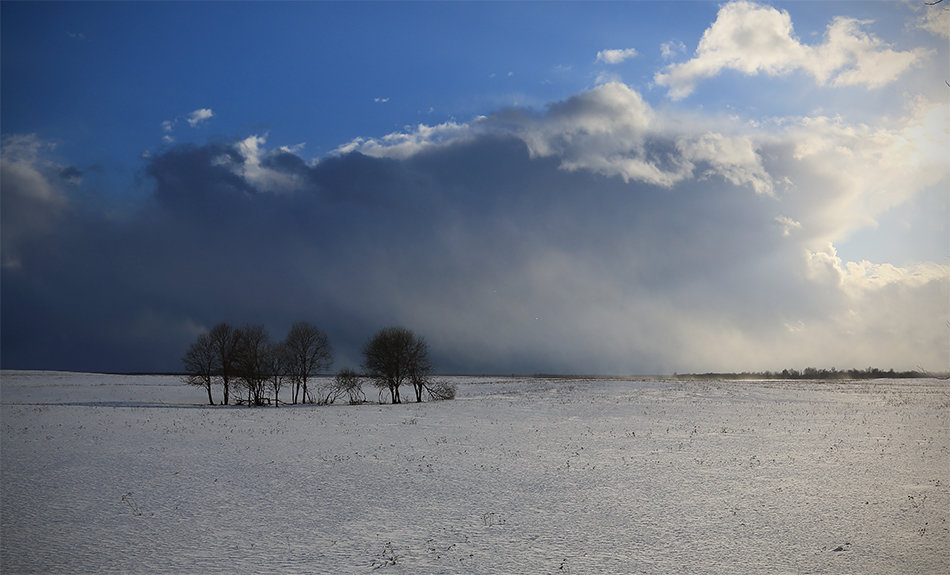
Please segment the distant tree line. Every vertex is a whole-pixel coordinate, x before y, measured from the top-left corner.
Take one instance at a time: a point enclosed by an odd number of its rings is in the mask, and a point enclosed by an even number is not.
[[[854,380],[888,378],[915,378],[930,377],[934,375],[923,371],[896,371],[892,369],[885,370],[874,368],[838,370],[833,367],[829,369],[807,367],[803,370],[791,369],[784,369],[780,372],[775,371],[729,373],[714,373],[690,374],[686,377],[706,379],[782,379],[805,380]]]
[[[404,328],[394,327],[381,330],[368,341],[363,350],[363,374],[349,368],[341,369],[334,378],[313,379],[319,375],[326,374],[332,365],[334,356],[333,349],[326,334],[308,322],[298,322],[291,327],[285,340],[273,342],[264,326],[247,324],[238,328],[221,322],[207,332],[200,334],[188,348],[182,359],[185,370],[184,382],[205,389],[210,406],[215,404],[212,388],[221,387],[222,396],[221,405],[244,404],[251,406],[281,405],[280,391],[288,386],[292,404],[304,403],[329,404],[343,398],[353,405],[367,401],[362,386],[365,379],[379,389],[380,401],[384,392],[388,390],[392,403],[402,403],[400,388],[404,385],[412,385],[417,403],[427,396],[434,399],[454,399],[455,386],[431,377],[432,365],[428,356],[428,346],[425,339]]]

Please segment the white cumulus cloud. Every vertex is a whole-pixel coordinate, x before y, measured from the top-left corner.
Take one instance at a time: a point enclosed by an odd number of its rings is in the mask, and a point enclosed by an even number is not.
[[[875,88],[891,83],[902,73],[919,62],[927,52],[922,49],[898,51],[864,29],[872,22],[846,18],[836,18],[828,25],[823,43],[815,45],[803,44],[795,34],[790,13],[743,0],[727,4],[720,9],[716,21],[704,32],[693,58],[685,62],[670,65],[654,77],[655,84],[669,88],[670,99],[681,99],[691,94],[698,81],[715,76],[724,70],[735,70],[748,75],[783,75],[800,70],[812,75],[820,85],[844,86],[857,85]]]
[[[267,159],[281,153],[292,153],[289,148],[283,147],[279,148],[275,151],[265,149],[266,136],[252,135],[237,143],[237,149],[243,160],[240,164],[234,165],[229,164],[232,170],[260,190],[271,193],[289,193],[299,189],[303,185],[300,176],[296,173],[276,169],[268,165]]]
[[[213,111],[209,108],[196,109],[188,115],[187,120],[190,126],[195,127],[199,124],[209,119],[214,116]]]
[[[711,167],[705,174],[716,174],[736,185],[749,185],[758,194],[773,195],[773,185],[770,176],[762,165],[754,141],[749,136],[729,136],[714,132],[708,132],[700,135],[681,139],[677,143],[678,148],[690,162],[707,162]]]
[[[848,122],[839,117],[811,116],[788,120],[771,152],[777,159],[770,168],[775,181],[787,179],[794,191],[784,195],[782,199],[787,216],[799,222],[812,233],[818,245],[844,238],[860,229],[874,226],[878,216],[904,203],[925,190],[950,180],[950,167],[946,164],[947,144],[950,139],[950,112],[945,105],[915,99],[908,107],[904,116],[876,126]]]
[[[179,115],[172,119],[168,120],[164,120],[161,124],[163,134],[161,139],[164,144],[173,144],[176,140],[174,132],[179,122],[183,119],[193,128],[194,128],[213,117],[215,113],[209,108],[202,108],[193,111],[186,115]]]
[[[667,60],[671,59],[679,54],[685,53],[686,47],[684,43],[680,41],[670,41],[661,44],[661,56]]]
[[[437,146],[468,139],[478,130],[477,125],[483,118],[477,118],[471,123],[459,123],[450,121],[435,125],[418,124],[401,132],[394,132],[379,138],[357,138],[336,148],[333,153],[339,155],[356,152],[375,157],[384,157],[400,159],[404,159],[431,147]]]
[[[921,9],[921,14],[918,23],[919,27],[937,36],[950,39],[950,10],[940,5],[934,6],[926,6]]]
[[[337,155],[356,151],[371,156],[404,159],[431,147],[467,140],[480,134],[497,133],[515,136],[523,141],[532,157],[556,157],[561,168],[568,171],[585,170],[605,175],[667,187],[695,176],[705,177],[718,176],[734,184],[748,186],[758,194],[773,195],[773,182],[762,166],[756,143],[750,136],[709,130],[683,133],[670,130],[638,92],[619,82],[609,82],[550,106],[545,114],[539,115],[514,110],[464,123],[448,122],[433,126],[421,124],[410,130],[389,134],[381,138],[357,138],[335,149]]]
[[[844,261],[840,258],[833,243],[828,243],[820,249],[806,253],[809,275],[820,283],[826,283],[836,286],[853,298],[875,291],[883,290],[891,286],[899,285],[908,288],[920,287],[932,282],[944,283],[950,280],[950,266],[940,264],[933,262],[924,262],[902,267],[886,263],[879,264],[864,260],[858,262]]]
[[[626,60],[634,58],[638,55],[638,51],[632,48],[626,49],[614,49],[602,50],[597,53],[596,61],[608,64],[619,64]]]
[[[781,225],[783,229],[783,236],[788,237],[790,236],[793,230],[801,229],[802,225],[801,223],[787,216],[776,216],[774,220]]]

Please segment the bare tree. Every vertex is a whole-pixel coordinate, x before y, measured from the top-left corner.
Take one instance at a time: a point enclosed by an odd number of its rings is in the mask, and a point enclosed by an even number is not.
[[[427,388],[432,367],[428,355],[428,345],[424,339],[420,336],[413,339],[409,349],[409,378],[414,388],[417,402],[422,402],[423,391]]]
[[[216,375],[220,378],[223,389],[223,404],[228,406],[232,379],[235,377],[239,341],[238,330],[223,322],[214,326],[208,334],[211,346],[216,357]]]
[[[424,340],[406,328],[398,327],[390,327],[380,331],[363,347],[364,367],[376,386],[381,389],[389,389],[393,404],[401,403],[400,390],[401,385],[409,380],[414,387],[418,384],[423,385],[432,367],[428,359],[428,348]],[[421,401],[421,388],[417,388],[417,401]]]
[[[290,376],[293,389],[293,404],[298,403],[298,396],[302,390],[301,402],[309,401],[308,387],[308,379],[312,376],[329,369],[333,360],[333,350],[326,335],[314,326],[306,322],[297,322],[291,328],[283,344],[287,354],[287,371]]]
[[[205,388],[207,392],[210,405],[215,405],[212,395],[212,385],[215,376],[219,370],[217,361],[218,357],[211,339],[207,333],[201,333],[196,341],[191,344],[182,359],[186,373],[185,382],[192,385]]]
[[[288,363],[285,345],[281,343],[269,343],[266,349],[266,365],[269,376],[269,385],[274,393],[274,405],[279,407],[279,392],[287,375],[287,369]]]
[[[237,358],[238,375],[241,383],[247,391],[248,395],[247,400],[249,405],[262,405],[264,401],[266,386],[269,374],[268,363],[268,355],[269,337],[263,325],[248,325],[238,330],[239,352]]]

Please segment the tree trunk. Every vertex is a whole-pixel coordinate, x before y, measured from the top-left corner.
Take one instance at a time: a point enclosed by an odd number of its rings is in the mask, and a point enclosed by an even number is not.
[[[209,404],[213,406],[215,404],[213,400],[211,386],[210,382],[209,382],[206,387],[207,387],[208,396],[209,400]]]

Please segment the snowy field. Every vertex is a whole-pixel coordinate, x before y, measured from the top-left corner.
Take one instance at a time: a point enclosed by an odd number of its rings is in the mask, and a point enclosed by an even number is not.
[[[175,377],[3,372],[0,381],[2,440],[0,447],[0,572],[5,573],[479,573],[490,574],[751,573],[946,574],[950,559],[950,383],[934,380],[876,380],[864,382],[698,382],[484,378],[458,378],[457,400],[422,404],[263,408],[203,407],[203,390],[182,385]]]

